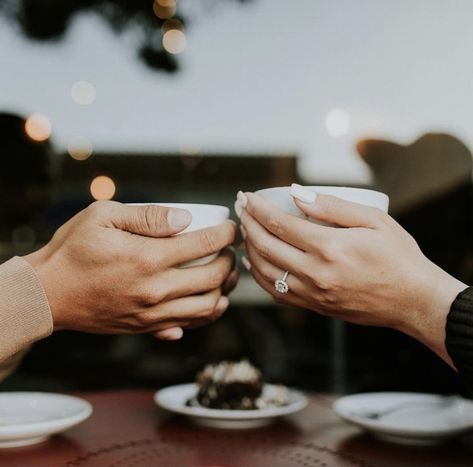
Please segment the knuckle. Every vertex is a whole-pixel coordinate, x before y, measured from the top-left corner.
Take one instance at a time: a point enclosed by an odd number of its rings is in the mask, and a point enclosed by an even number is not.
[[[209,278],[209,286],[211,289],[215,289],[221,286],[224,281],[225,281],[226,277],[223,270],[220,268],[216,269],[215,269],[210,273]]]
[[[327,262],[332,263],[339,262],[343,257],[346,253],[346,249],[343,244],[344,243],[339,241],[336,239],[329,239],[324,245],[322,252],[323,257]]]
[[[327,195],[319,195],[317,202],[317,208],[322,218],[325,218],[329,216],[336,208],[337,202],[337,198]]]
[[[134,257],[135,265],[136,269],[140,275],[149,275],[153,273],[155,268],[152,266],[154,266],[147,255],[143,253],[141,253],[137,255],[135,253]]]
[[[271,232],[275,235],[279,237],[280,237],[284,230],[283,225],[280,218],[279,218],[275,216],[271,216],[268,220],[268,227]]]
[[[159,303],[164,300],[164,295],[160,292],[156,290],[145,289],[138,292],[138,293],[136,298],[140,305],[147,307],[153,306]]]
[[[236,224],[232,221],[228,221],[223,224],[223,228],[225,229],[226,242],[227,246],[233,244],[236,239],[237,232],[237,228]]]
[[[219,251],[220,247],[217,234],[212,230],[204,229],[200,234],[199,238],[200,244],[203,250],[207,253],[213,253]]]
[[[96,201],[90,204],[86,209],[87,213],[95,217],[100,216],[109,211],[111,207],[111,202],[102,200],[100,201]]]
[[[327,311],[333,309],[338,307],[340,302],[336,294],[329,290],[330,291],[326,291],[320,295],[318,300],[319,306],[321,309]]]
[[[139,220],[143,227],[144,231],[154,231],[159,229],[166,222],[165,215],[166,210],[159,206],[153,205],[143,206],[143,209],[139,211],[141,215]]]
[[[215,307],[209,305],[201,310],[199,314],[199,318],[201,318],[207,320],[212,316],[215,310]]]
[[[146,328],[151,326],[155,323],[156,319],[156,318],[153,313],[149,312],[140,312],[142,313],[138,313],[135,317],[136,317],[137,324],[141,327]]]
[[[313,282],[314,282],[317,288],[325,292],[330,291],[334,289],[336,284],[335,278],[332,272],[327,268],[322,269],[324,270],[319,271],[317,275],[313,278]]]
[[[271,251],[268,244],[264,242],[263,242],[258,239],[258,240],[255,241],[254,246],[256,250],[261,257],[265,259],[270,259],[271,255]]]

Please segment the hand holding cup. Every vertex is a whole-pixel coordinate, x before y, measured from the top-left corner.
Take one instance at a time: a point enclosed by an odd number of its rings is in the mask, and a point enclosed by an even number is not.
[[[92,204],[61,227],[45,247],[25,257],[35,269],[45,290],[51,309],[55,330],[66,329],[103,334],[138,333],[152,333],[162,338],[175,339],[183,335],[176,328],[192,327],[218,318],[228,306],[228,298],[223,295],[222,289],[230,287],[235,279],[233,254],[228,248],[234,241],[236,228],[233,222],[228,221],[202,229],[178,235],[192,223],[192,217],[188,210],[153,205],[131,206],[109,201],[101,201]],[[210,255],[219,255],[209,263],[183,269],[181,265]]]

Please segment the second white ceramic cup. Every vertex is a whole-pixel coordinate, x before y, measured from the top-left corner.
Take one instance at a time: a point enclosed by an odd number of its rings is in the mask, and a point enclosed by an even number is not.
[[[305,186],[305,188],[315,192],[335,196],[342,199],[364,205],[378,208],[385,212],[388,212],[389,201],[389,197],[385,194],[381,192],[373,190],[361,188],[332,186]],[[262,197],[284,211],[295,216],[304,218],[306,217],[299,209],[295,203],[290,191],[291,187],[281,187],[262,189],[255,192],[258,195]]]

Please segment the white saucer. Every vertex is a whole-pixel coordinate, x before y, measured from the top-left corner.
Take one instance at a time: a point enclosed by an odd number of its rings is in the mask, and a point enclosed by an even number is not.
[[[93,410],[91,404],[79,398],[65,395],[48,393],[32,392],[6,392],[0,394],[0,448],[5,448],[25,446],[42,442],[52,435],[63,431],[81,422],[90,416]]]
[[[264,426],[274,421],[275,418],[292,414],[302,410],[308,403],[307,398],[300,392],[295,390],[289,389],[289,404],[285,406],[252,410],[228,410],[210,409],[203,407],[192,407],[186,405],[187,401],[192,398],[197,394],[197,386],[192,383],[173,386],[161,390],[155,393],[154,398],[157,405],[171,412],[177,413],[189,417],[194,423],[205,426],[226,429],[243,429],[254,428]],[[263,394],[269,397],[276,391],[278,387],[270,384],[264,384]]]
[[[431,394],[400,392],[381,392],[353,395],[340,398],[334,404],[334,410],[340,417],[349,422],[365,429],[377,437],[389,441],[406,444],[435,444],[466,432],[473,429],[473,401],[467,400],[460,397],[449,397]],[[373,418],[374,413],[380,414],[377,418]]]

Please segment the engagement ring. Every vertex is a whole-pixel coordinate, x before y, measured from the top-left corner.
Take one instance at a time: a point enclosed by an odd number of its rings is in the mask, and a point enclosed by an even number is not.
[[[274,284],[275,290],[280,293],[285,294],[289,291],[289,287],[286,281],[287,277],[289,273],[290,272],[286,271],[281,279],[276,280]]]

